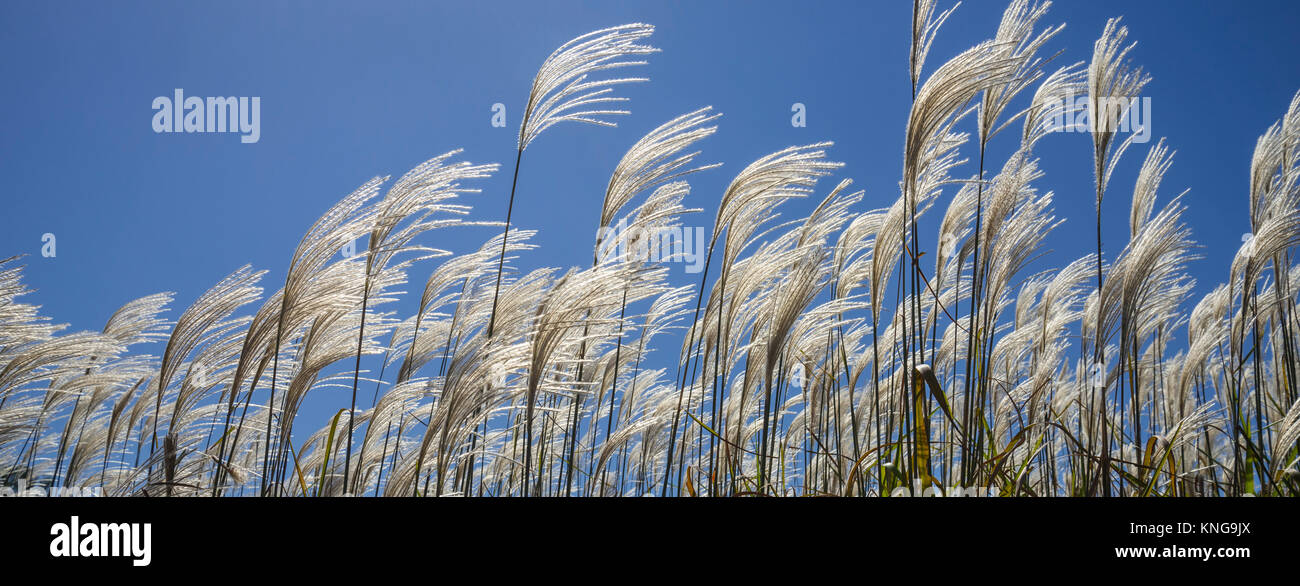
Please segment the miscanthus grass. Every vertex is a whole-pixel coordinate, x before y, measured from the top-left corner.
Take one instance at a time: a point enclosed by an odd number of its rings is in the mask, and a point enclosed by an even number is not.
[[[1291,257],[1300,239],[1300,93],[1256,142],[1245,195],[1251,232],[1217,287],[1198,299],[1186,266],[1197,257],[1182,198],[1161,189],[1176,154],[1163,139],[1143,152],[1115,124],[1125,112],[1090,107],[1097,237],[1095,252],[1052,270],[1029,273],[1059,223],[1034,150],[1056,119],[1078,107],[1068,96],[1135,98],[1151,78],[1131,62],[1127,29],[1116,19],[1105,25],[1088,62],[1064,64],[1043,49],[1064,25],[1044,25],[1050,2],[1014,0],[990,38],[934,66],[930,47],[953,10],[916,0],[909,58],[912,103],[906,117],[898,195],[888,207],[868,210],[849,179],[828,180],[843,169],[830,142],[785,147],[742,167],[719,195],[698,283],[673,285],[667,267],[610,246],[602,226],[678,229],[708,196],[690,192],[695,174],[721,172],[701,154],[721,115],[706,107],[667,121],[630,146],[612,173],[595,219],[591,265],[517,272],[514,263],[536,252],[534,230],[512,225],[513,199],[544,187],[519,181],[524,152],[549,126],[569,122],[611,127],[625,99],[613,94],[619,85],[646,79],[612,75],[645,62],[654,27],[631,23],[578,36],[544,60],[527,97],[504,222],[478,221],[466,199],[499,165],[470,163],[459,150],[436,156],[395,180],[377,176],[324,212],[291,253],[284,281],[266,290],[263,271],[239,267],[170,319],[172,293],[127,302],[98,332],[69,333],[29,305],[18,258],[0,260],[0,479],[29,486],[100,486],[110,495],[665,496],[804,495],[889,496],[901,488],[980,487],[1004,495],[1236,496],[1300,494],[1296,307],[1300,270]],[[500,232],[471,251],[456,253],[431,246],[441,228],[475,224]],[[325,425],[294,435],[308,397],[334,403]],[[1128,242],[1102,242],[1101,226],[1128,197]],[[389,309],[412,279],[421,284],[412,316]],[[1131,190],[1114,171],[1125,156],[1143,158]],[[791,199],[815,203],[806,217],[781,218]],[[366,250],[346,259],[336,252],[360,238]],[[988,156],[995,141],[1012,152],[1004,161]],[[937,234],[919,229],[927,214]]]

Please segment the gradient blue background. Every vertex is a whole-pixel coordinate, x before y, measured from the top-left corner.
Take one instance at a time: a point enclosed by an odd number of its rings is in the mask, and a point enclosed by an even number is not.
[[[664,50],[637,72],[653,81],[620,89],[633,112],[612,129],[567,124],[545,132],[524,155],[515,225],[540,230],[541,249],[523,258],[521,267],[582,266],[589,262],[603,190],[617,158],[643,133],[674,116],[707,104],[724,113],[718,134],[703,143],[705,160],[726,166],[695,178],[689,205],[707,210],[686,223],[710,226],[720,193],[733,175],[756,157],[792,145],[833,139],[832,158],[848,163],[843,173],[868,192],[862,210],[887,206],[897,196],[903,131],[910,99],[907,67],[910,2],[274,2],[4,2],[0,7],[1,208],[0,255],[27,254],[25,282],[39,291],[23,299],[74,329],[100,329],[113,310],[130,299],[163,290],[178,292],[172,319],[208,287],[245,262],[270,271],[263,285],[276,289],[299,237],[328,206],[374,175],[398,175],[430,157],[460,147],[471,162],[502,162],[503,170],[470,199],[478,219],[499,220],[504,214],[520,114],[535,70],[553,49],[578,33],[639,20],[659,27],[651,42]],[[1062,0],[1042,23],[1068,23],[1047,51],[1064,50],[1058,64],[1086,60],[1108,17],[1123,15],[1137,46],[1131,57],[1155,78],[1143,94],[1152,98],[1154,138],[1166,136],[1177,153],[1157,206],[1188,187],[1189,221],[1206,257],[1191,266],[1201,295],[1224,278],[1247,226],[1248,167],[1255,139],[1282,114],[1300,84],[1300,2]],[[1049,135],[1038,151],[1046,175],[1037,187],[1057,192],[1056,215],[1069,220],[1052,236],[1039,268],[1062,266],[1093,248],[1091,142],[1086,134]],[[176,87],[193,96],[260,96],[261,141],[244,145],[232,134],[154,134],[151,124],[153,97],[170,96]],[[994,34],[1004,1],[967,0],[947,22],[932,50],[927,73],[957,52]],[[1117,172],[1107,199],[1105,237],[1109,259],[1127,242],[1129,195],[1146,146],[1136,145]],[[430,243],[459,252],[475,248],[494,231],[481,228],[439,231]],[[1010,133],[993,145],[990,168],[997,169],[1016,139]],[[508,127],[490,127],[491,105],[499,101],[508,107]],[[790,107],[796,101],[807,105],[807,127],[792,128]],[[57,258],[41,258],[41,234],[57,235]],[[697,279],[678,266],[672,276],[681,285]],[[416,289],[431,266],[412,272]],[[794,204],[787,218],[808,209]]]

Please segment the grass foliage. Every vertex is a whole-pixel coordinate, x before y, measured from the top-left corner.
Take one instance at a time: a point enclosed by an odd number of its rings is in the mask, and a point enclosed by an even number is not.
[[[897,199],[886,209],[864,209],[862,192],[827,179],[841,170],[829,143],[792,146],[751,162],[720,193],[699,284],[673,285],[666,265],[596,254],[589,266],[518,271],[511,265],[534,252],[531,229],[477,219],[462,197],[500,167],[467,162],[458,150],[433,158],[397,179],[373,178],[323,213],[292,252],[283,283],[267,284],[251,266],[233,271],[171,319],[172,294],[151,295],[123,305],[98,332],[68,333],[19,299],[28,294],[16,257],[0,262],[0,479],[30,486],[102,486],[111,495],[666,496],[800,495],[887,496],[900,487],[987,487],[1004,496],[1226,496],[1300,494],[1297,299],[1300,269],[1290,258],[1300,239],[1300,94],[1257,142],[1248,179],[1251,233],[1217,287],[1199,299],[1185,267],[1196,255],[1182,200],[1159,191],[1175,154],[1163,141],[1147,149],[1131,193],[1112,171],[1140,147],[1102,118],[1093,127],[1097,251],[1056,270],[1028,273],[1057,225],[1052,192],[1041,190],[1035,147],[1072,95],[1137,97],[1150,77],[1129,61],[1127,31],[1116,19],[1107,24],[1088,62],[1062,65],[1041,50],[1062,27],[1042,25],[1049,3],[1013,0],[993,37],[935,66],[929,48],[951,11],[916,0],[909,62],[912,86]],[[510,199],[533,196],[518,168],[534,138],[556,124],[612,125],[624,101],[616,92],[654,51],[651,25],[632,24],[589,33],[564,44],[544,61],[532,85],[519,134]],[[718,166],[701,160],[701,142],[716,132],[717,114],[707,108],[667,121],[630,147],[611,175],[597,226],[675,227],[691,212],[691,176]],[[500,233],[464,255],[430,247],[438,229],[471,224],[494,226]],[[1119,250],[1102,248],[1100,223],[1129,199],[1129,240]],[[337,402],[321,429],[294,430],[308,395]],[[419,299],[411,316],[388,310],[412,278]],[[780,218],[784,204],[800,197],[819,202],[806,218]],[[1004,161],[985,158],[992,140],[1019,147]],[[337,251],[359,239],[365,249],[348,259]],[[938,234],[921,235],[925,215]]]

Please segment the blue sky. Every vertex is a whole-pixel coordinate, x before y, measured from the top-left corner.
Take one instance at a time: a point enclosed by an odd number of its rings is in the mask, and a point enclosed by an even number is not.
[[[534,71],[551,51],[572,36],[636,20],[657,25],[651,43],[663,50],[638,72],[653,81],[622,88],[632,111],[615,129],[570,125],[547,130],[525,153],[514,224],[539,231],[541,249],[520,261],[523,268],[588,264],[603,190],[617,158],[643,133],[674,116],[708,104],[723,113],[718,134],[703,143],[705,162],[724,161],[724,168],[696,177],[688,205],[707,210],[686,223],[710,226],[718,197],[731,177],[756,157],[795,144],[835,140],[830,157],[848,164],[837,178],[850,177],[867,193],[862,210],[888,206],[896,196],[909,93],[907,62],[911,2],[268,2],[7,2],[0,6],[0,106],[4,131],[0,152],[4,197],[0,255],[27,254],[25,282],[39,292],[24,299],[73,329],[99,329],[114,309],[132,299],[162,290],[178,292],[173,318],[205,289],[244,263],[270,271],[263,285],[274,290],[301,235],[327,207],[374,175],[399,175],[432,156],[460,147],[472,162],[501,162],[504,169],[469,200],[479,220],[503,218],[518,125]],[[1300,84],[1300,4],[1284,0],[1249,3],[1194,1],[1146,2],[1061,0],[1042,22],[1068,24],[1047,50],[1063,50],[1059,64],[1086,60],[1108,17],[1123,16],[1137,45],[1131,57],[1154,77],[1144,94],[1152,98],[1153,132],[1177,151],[1157,206],[1187,188],[1188,221],[1206,257],[1190,267],[1202,294],[1222,279],[1247,227],[1247,176],[1254,140],[1281,115]],[[1046,175],[1037,186],[1057,193],[1056,215],[1067,220],[1051,238],[1040,268],[1063,265],[1093,250],[1091,147],[1087,134],[1050,135],[1038,151]],[[192,96],[258,96],[261,100],[261,141],[246,145],[230,134],[155,134],[151,101],[177,88]],[[994,34],[1004,2],[967,0],[944,26],[931,54],[927,73],[961,50]],[[1126,242],[1129,194],[1146,145],[1137,145],[1117,171],[1105,208],[1108,259]],[[474,249],[493,233],[483,228],[439,232],[429,244],[458,251]],[[792,128],[790,107],[798,101],[807,107],[807,127]],[[491,127],[492,103],[507,105],[508,127]],[[995,168],[1014,145],[1007,135],[990,152]],[[57,237],[57,257],[40,256],[44,233]],[[678,265],[672,276],[681,285],[695,280]],[[429,267],[411,273],[421,283]]]

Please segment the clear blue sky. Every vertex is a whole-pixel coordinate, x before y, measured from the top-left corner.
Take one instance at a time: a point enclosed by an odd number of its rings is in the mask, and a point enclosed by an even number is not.
[[[897,195],[903,131],[909,100],[907,61],[911,2],[267,2],[5,2],[0,8],[0,110],[3,121],[0,162],[4,199],[0,256],[26,253],[26,282],[40,291],[24,299],[73,329],[97,329],[125,301],[163,290],[177,291],[175,316],[206,288],[245,262],[270,271],[263,285],[274,290],[301,235],[328,206],[374,175],[399,175],[427,158],[460,147],[473,162],[501,162],[504,169],[470,200],[479,219],[503,218],[519,119],[534,72],[548,54],[567,39],[594,29],[640,20],[658,26],[651,43],[664,50],[638,71],[653,81],[621,89],[633,112],[612,129],[573,125],[555,127],[535,141],[524,158],[515,225],[540,230],[541,249],[522,260],[523,268],[587,264],[604,186],[620,154],[647,130],[678,114],[709,104],[724,114],[718,134],[703,143],[705,160],[725,162],[724,168],[696,178],[689,205],[708,210],[692,223],[710,226],[718,195],[732,176],[756,157],[792,145],[833,139],[832,155],[868,194],[863,209],[887,206]],[[1122,15],[1138,45],[1131,57],[1155,77],[1144,94],[1153,98],[1153,131],[1178,151],[1157,205],[1188,187],[1189,222],[1207,257],[1191,267],[1202,294],[1222,279],[1247,227],[1248,164],[1256,137],[1281,115],[1300,84],[1300,3],[1284,0],[1254,2],[1061,0],[1043,22],[1068,24],[1048,50],[1064,50],[1060,63],[1086,60],[1108,17]],[[1039,150],[1046,176],[1037,186],[1057,192],[1057,216],[1069,219],[1051,239],[1045,262],[1060,267],[1093,249],[1091,146],[1085,134],[1050,135]],[[193,96],[260,96],[261,139],[244,145],[234,135],[153,133],[151,102],[178,87]],[[953,15],[935,43],[927,73],[957,52],[993,34],[1004,2],[968,0]],[[1132,150],[1111,184],[1106,228],[1108,259],[1126,242],[1129,195],[1145,146]],[[473,249],[492,234],[490,228],[438,232],[433,244],[454,250]],[[499,101],[508,107],[508,128],[490,127],[491,105]],[[797,101],[807,106],[807,127],[790,126],[790,106]],[[41,235],[57,236],[57,258],[41,258]],[[1005,139],[993,147],[994,167],[1013,145]],[[684,284],[696,278],[677,267],[673,278]],[[428,268],[414,271],[411,279],[422,283]]]

